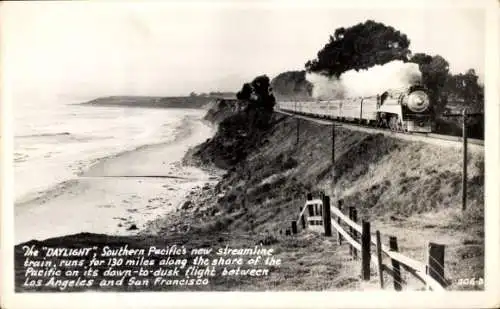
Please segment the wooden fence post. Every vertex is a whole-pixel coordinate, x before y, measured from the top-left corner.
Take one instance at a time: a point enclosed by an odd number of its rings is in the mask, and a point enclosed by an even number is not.
[[[302,207],[299,206],[299,214],[301,214],[300,217],[302,228],[305,229],[306,227],[305,213],[302,213]]]
[[[394,288],[397,292],[402,290],[401,283],[401,276],[400,263],[396,260],[391,258],[391,262],[393,270],[394,276],[393,275],[394,283]],[[398,252],[398,248],[397,239],[395,236],[391,236],[389,240],[389,246],[391,251]]]
[[[326,237],[332,236],[331,217],[330,201],[330,197],[326,195],[323,195],[323,212],[322,210],[323,216],[323,223]]]
[[[428,258],[427,271],[429,275],[443,286],[446,284],[444,277],[444,258],[445,246],[440,244],[430,242],[428,248]]]
[[[308,212],[310,217],[314,216],[314,206],[313,204],[309,204],[308,207]],[[312,199],[312,195],[313,194],[309,193],[307,195],[307,201],[311,201]]]
[[[337,236],[338,244],[338,245],[342,245],[342,236],[340,232],[339,231]],[[338,200],[338,209],[339,209],[341,213],[342,211],[342,201],[340,200]],[[340,217],[339,216],[337,219],[337,223],[339,224],[340,227],[341,221]]]
[[[312,216],[316,217],[320,215],[320,205],[316,203],[309,206],[312,207]],[[319,225],[319,224],[318,220],[315,220],[310,222],[312,223],[310,224],[315,225]]]
[[[323,197],[321,197],[321,204],[318,204],[318,217],[319,215],[322,219],[323,218],[324,210],[323,211],[324,207],[323,201],[324,203]],[[319,221],[318,220],[318,225],[322,225],[323,221],[322,223],[323,220]]]
[[[317,216],[323,217],[323,199],[321,199],[321,204],[317,204]],[[319,221],[316,221],[317,225],[322,225],[322,222],[323,220]]]
[[[358,223],[357,210],[357,209],[353,207],[353,215],[352,220],[356,223]],[[357,231],[353,229],[353,237],[356,242],[359,242],[359,236]],[[353,246],[353,255],[354,259],[356,259],[358,258],[358,254],[356,249]]]
[[[376,233],[376,245],[378,264],[378,268],[379,278],[381,289],[385,288],[384,287],[383,267],[382,258],[382,253],[381,240],[380,231],[377,230]]]
[[[370,253],[371,245],[371,241],[370,222],[364,221],[363,220],[362,225],[361,245],[362,271],[362,278],[366,281],[370,280],[370,267],[371,251]]]
[[[292,234],[297,234],[298,230],[297,229],[297,221],[293,220],[291,223],[291,226]]]

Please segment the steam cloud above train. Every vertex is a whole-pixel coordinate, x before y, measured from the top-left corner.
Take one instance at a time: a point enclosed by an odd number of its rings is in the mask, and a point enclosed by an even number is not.
[[[418,64],[405,62],[399,60],[395,60],[382,65],[376,65],[368,69],[359,71],[353,70],[346,71],[339,78],[329,77],[314,73],[310,73],[306,74],[306,78],[313,86],[312,96],[316,99],[322,100],[351,98],[356,97],[367,97],[382,93],[390,89],[404,89],[421,82],[421,73],[419,69]]]
[[[331,78],[312,73],[306,75],[307,80],[313,84],[313,97],[317,100],[312,102],[279,102],[279,108],[291,112],[319,117],[351,122],[387,128],[393,131],[428,133],[432,132],[433,127],[432,106],[428,90],[421,85],[421,73],[416,63],[405,63],[401,61],[393,61],[383,65],[377,65],[366,70],[359,71],[351,70],[344,73],[338,78]]]

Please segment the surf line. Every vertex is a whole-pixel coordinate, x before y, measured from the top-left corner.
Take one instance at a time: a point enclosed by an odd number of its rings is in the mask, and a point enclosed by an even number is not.
[[[198,178],[192,178],[179,176],[167,175],[112,175],[92,176],[84,176],[86,175],[80,177],[85,178],[167,178],[174,179],[191,180],[196,181],[201,179]]]

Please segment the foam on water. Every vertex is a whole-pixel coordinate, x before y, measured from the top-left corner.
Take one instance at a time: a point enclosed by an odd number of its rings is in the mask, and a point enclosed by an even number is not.
[[[57,185],[74,178],[89,166],[102,158],[114,155],[146,145],[172,141],[180,131],[185,116],[201,116],[202,110],[129,108],[69,105],[76,102],[57,102],[32,98],[28,100],[19,100],[14,103],[14,182],[16,203],[21,203],[37,197]]]

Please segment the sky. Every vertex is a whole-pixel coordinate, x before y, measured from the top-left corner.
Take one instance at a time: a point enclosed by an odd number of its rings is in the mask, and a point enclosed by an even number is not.
[[[0,7],[2,32],[1,55],[7,77],[17,93],[95,96],[110,95],[178,95],[211,91],[237,91],[243,83],[260,74],[266,74],[272,77],[283,71],[303,69],[306,61],[315,58],[318,51],[327,43],[329,36],[338,27],[347,27],[371,19],[394,27],[407,35],[411,41],[410,48],[413,52],[424,52],[431,55],[440,54],[450,63],[450,70],[454,73],[464,72],[471,67],[483,78],[485,69],[485,14],[481,9],[455,7],[430,9],[414,8],[373,9],[361,8],[339,8],[322,6],[210,5],[177,5],[154,2],[145,4],[126,2],[54,2],[17,3],[11,2]]]

